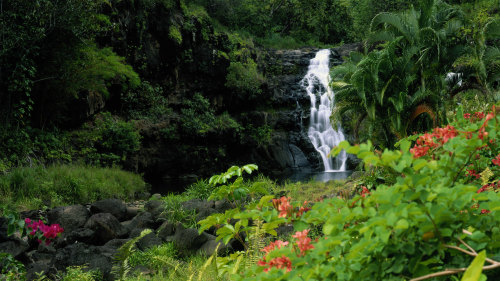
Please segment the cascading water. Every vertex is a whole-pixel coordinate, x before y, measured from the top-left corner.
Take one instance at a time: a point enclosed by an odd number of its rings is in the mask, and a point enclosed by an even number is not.
[[[346,140],[339,125],[338,131],[334,130],[330,123],[331,107],[334,101],[334,94],[329,86],[330,78],[329,71],[330,73],[329,64],[330,50],[326,49],[317,52],[315,58],[311,58],[307,74],[301,81],[301,86],[304,87],[310,97],[311,103],[311,110],[310,125],[308,131],[308,136],[315,148],[320,154],[322,158],[326,172],[346,171],[345,165],[347,156],[344,150],[334,159],[327,157],[332,148],[338,145],[341,141]]]

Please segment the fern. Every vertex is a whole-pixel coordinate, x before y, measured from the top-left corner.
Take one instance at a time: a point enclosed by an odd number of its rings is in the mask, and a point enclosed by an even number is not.
[[[129,261],[130,256],[135,252],[136,248],[136,243],[141,239],[153,231],[150,229],[144,229],[139,236],[132,239],[119,248],[117,252],[114,257],[115,265],[113,266],[112,273],[116,276],[118,276],[118,280],[123,280],[127,275],[130,272],[131,268]]]
[[[256,264],[261,257],[261,251],[265,246],[264,232],[262,229],[263,221],[259,220],[254,221],[255,226],[254,227],[254,231],[250,237],[249,242],[249,246],[247,252],[246,251],[245,267],[248,268]]]

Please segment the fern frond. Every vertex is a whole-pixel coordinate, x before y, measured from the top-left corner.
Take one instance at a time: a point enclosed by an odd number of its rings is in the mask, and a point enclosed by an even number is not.
[[[150,229],[144,229],[140,235],[134,238],[127,242],[118,249],[114,257],[114,262],[115,264],[112,269],[112,273],[118,277],[118,280],[123,280],[127,275],[130,272],[131,268],[129,261],[130,256],[135,252],[136,248],[136,243],[145,236],[151,233],[153,231]]]

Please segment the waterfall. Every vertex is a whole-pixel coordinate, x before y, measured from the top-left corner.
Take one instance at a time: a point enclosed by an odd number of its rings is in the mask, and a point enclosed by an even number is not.
[[[325,172],[345,171],[345,165],[347,156],[344,150],[334,159],[327,156],[332,148],[336,146],[345,139],[340,124],[338,131],[334,130],[330,123],[331,107],[334,102],[334,94],[329,85],[330,80],[329,65],[330,50],[326,49],[317,52],[315,58],[311,59],[307,73],[301,81],[301,85],[307,92],[310,97],[311,103],[310,125],[308,131],[308,136],[315,148],[320,154],[323,161]]]

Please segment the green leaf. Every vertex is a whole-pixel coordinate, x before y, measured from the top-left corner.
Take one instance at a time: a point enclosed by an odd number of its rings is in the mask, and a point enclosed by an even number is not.
[[[483,249],[474,259],[470,265],[467,269],[462,278],[461,281],[479,281],[480,279],[483,267],[486,257],[486,253]]]

